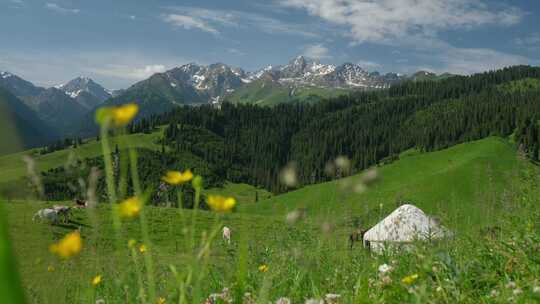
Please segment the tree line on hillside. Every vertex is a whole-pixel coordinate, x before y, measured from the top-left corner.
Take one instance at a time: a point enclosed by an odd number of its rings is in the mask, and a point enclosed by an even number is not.
[[[188,153],[167,153],[145,149],[138,149],[139,175],[145,190],[150,190],[149,204],[178,206],[178,189],[167,184],[160,179],[169,170],[184,170],[191,167],[197,172],[205,177],[203,181],[205,188],[221,186],[225,180],[207,167],[208,163],[194,157]],[[42,173],[42,183],[46,200],[61,201],[79,199],[86,200],[89,184],[89,178],[92,168],[97,168],[100,175],[96,186],[93,190],[101,201],[107,201],[106,184],[103,174],[104,170],[103,156],[81,160],[76,160],[61,167],[51,169]],[[182,208],[192,208],[194,204],[195,192],[190,182],[180,186],[182,194]],[[120,180],[121,160],[126,151],[121,150],[112,153],[114,173],[116,180]],[[122,185],[118,184],[118,191],[133,194],[133,185],[130,180],[125,183],[125,189],[121,191]],[[207,209],[205,197],[202,197],[200,204],[202,209]],[[129,168],[126,174],[129,174]]]
[[[350,158],[354,170],[360,170],[372,166],[385,159],[396,159],[400,152],[413,148],[429,151],[445,148],[452,145],[493,135],[507,136],[514,132],[523,121],[537,118],[540,108],[538,91],[506,92],[500,88],[501,84],[531,78],[540,78],[540,68],[518,66],[497,71],[469,76],[459,76],[440,81],[408,82],[380,92],[360,92],[313,104],[296,103],[265,107],[224,103],[220,109],[208,106],[178,108],[168,113],[147,118],[146,125],[167,125],[163,141],[172,151],[187,151],[208,162],[228,180],[259,185],[277,193],[286,189],[278,180],[279,171],[290,162],[295,162],[300,184],[308,184],[329,180],[325,168],[327,163],[338,156],[343,155]],[[526,141],[518,135],[519,142],[526,146],[534,145],[530,139]],[[141,127],[136,123],[134,129]]]
[[[146,187],[159,188],[161,175],[168,169],[191,169],[203,176],[211,187],[227,181],[246,183],[262,187],[277,193],[287,190],[279,179],[281,169],[294,162],[299,186],[330,180],[326,165],[340,155],[350,158],[353,173],[377,164],[398,159],[400,153],[411,148],[429,151],[441,149],[463,142],[480,139],[491,135],[506,136],[515,133],[515,140],[532,159],[538,160],[540,145],[538,121],[540,117],[540,93],[537,88],[515,92],[504,90],[501,84],[532,78],[540,78],[540,68],[519,66],[471,76],[458,76],[439,81],[409,82],[379,92],[359,92],[312,104],[297,103],[281,104],[274,107],[261,107],[253,105],[234,105],[226,102],[219,108],[208,105],[196,107],[179,107],[167,113],[145,117],[129,126],[130,133],[150,132],[158,126],[166,125],[163,136],[158,144],[162,145],[161,151],[141,151],[141,175]],[[53,173],[46,177],[46,192],[68,193],[66,189],[48,190],[66,182]],[[152,200],[157,202],[161,199],[154,196]]]

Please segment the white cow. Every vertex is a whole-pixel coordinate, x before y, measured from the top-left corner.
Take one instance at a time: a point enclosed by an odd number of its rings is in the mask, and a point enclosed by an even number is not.
[[[42,209],[38,211],[37,211],[35,215],[32,217],[32,221],[36,221],[36,219],[45,220],[46,220],[53,223],[58,223],[59,219],[58,213],[56,210],[52,209]]]
[[[70,219],[71,209],[71,207],[62,205],[54,205],[53,208],[53,210],[55,210],[59,218],[61,218],[62,222],[64,223],[68,223]]]
[[[231,240],[231,229],[229,227],[225,226],[224,226],[222,230],[223,240],[229,244],[230,244]]]

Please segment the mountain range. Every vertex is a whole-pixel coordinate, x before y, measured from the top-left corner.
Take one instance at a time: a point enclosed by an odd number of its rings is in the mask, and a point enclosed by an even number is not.
[[[36,115],[30,119],[38,119],[60,136],[70,136],[79,135],[79,128],[85,136],[95,131],[93,124],[93,112],[98,106],[121,104],[128,102],[136,102],[140,107],[140,117],[166,112],[176,106],[185,105],[218,104],[224,101],[268,105],[294,101],[309,102],[316,102],[322,99],[350,93],[355,90],[373,90],[387,88],[394,84],[407,80],[419,81],[444,79],[451,74],[438,75],[423,71],[415,74],[410,77],[394,73],[382,74],[375,72],[368,72],[359,65],[351,63],[346,63],[338,66],[319,62],[299,55],[284,65],[266,67],[254,72],[247,72],[242,69],[219,63],[204,65],[192,63],[180,66],[162,73],[157,73],[135,84],[124,90],[110,91],[87,77],[78,77],[66,83],[47,88],[37,86],[9,72],[0,72],[0,88],[7,90]]]
[[[187,64],[152,76],[131,86],[121,94],[107,101],[106,104],[119,104],[129,101],[134,101],[140,104],[142,113],[147,115],[162,112],[179,105],[217,104],[225,100],[243,103],[272,104],[296,100],[303,101],[315,101],[338,94],[345,94],[352,90],[366,90],[387,88],[394,84],[407,79],[406,76],[393,73],[382,75],[377,72],[368,72],[356,64],[346,63],[339,66],[324,64],[301,55],[289,61],[286,65],[276,66],[268,66],[258,71],[252,72],[247,72],[240,68],[232,67],[221,63],[217,63],[206,66],[193,63]]]
[[[59,134],[64,134],[70,129],[87,114],[102,103],[112,95],[102,87],[88,78],[79,77],[65,84],[47,88],[37,86],[9,72],[0,72],[0,87],[8,91],[12,94],[21,102],[35,113],[37,118],[54,130]]]

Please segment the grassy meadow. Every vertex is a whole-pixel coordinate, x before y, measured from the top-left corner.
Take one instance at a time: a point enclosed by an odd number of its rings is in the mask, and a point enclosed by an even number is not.
[[[9,223],[9,231],[27,303],[288,303],[284,296],[292,303],[303,303],[310,299],[321,299],[328,303],[534,303],[540,299],[540,211],[537,167],[519,157],[513,144],[505,139],[492,137],[432,153],[406,152],[396,162],[376,168],[377,181],[358,188],[367,173],[363,172],[331,182],[309,186],[277,196],[248,185],[227,183],[223,188],[202,190],[202,194],[215,194],[237,197],[238,205],[233,214],[160,207],[144,207],[139,216],[116,224],[115,214],[108,203],[102,201],[94,208],[76,210],[70,223],[55,225],[32,222],[32,216],[38,210],[59,202],[27,201],[10,201],[2,204]],[[374,255],[357,244],[350,251],[347,237],[356,224],[366,228],[376,223],[405,201],[414,204],[455,232],[454,238],[431,244],[420,244],[412,251]],[[84,247],[77,256],[64,261],[49,252],[49,246],[76,229],[80,229]],[[41,170],[68,154],[65,150],[36,159]],[[223,225],[232,229],[232,243],[228,244],[220,238]],[[98,146],[91,143],[80,148],[86,156],[100,153]],[[138,145],[153,145],[151,138],[143,135],[145,139],[136,141]],[[16,160],[19,155],[2,157],[2,166],[9,167],[8,159]],[[102,279],[96,284],[91,283],[96,276]],[[255,192],[260,200],[255,203]]]

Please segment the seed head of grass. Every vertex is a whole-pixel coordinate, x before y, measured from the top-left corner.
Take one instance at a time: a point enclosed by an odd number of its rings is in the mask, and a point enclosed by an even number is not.
[[[295,163],[291,163],[281,170],[280,175],[280,180],[282,184],[289,188],[293,188],[297,186],[298,184],[297,172]]]
[[[164,304],[166,303],[166,299],[162,297],[159,297],[156,302],[158,304]]]
[[[128,242],[128,248],[132,248],[136,245],[137,241],[134,239],[130,239]]]

